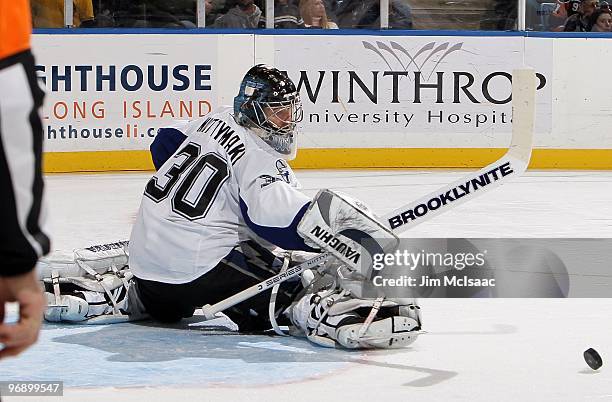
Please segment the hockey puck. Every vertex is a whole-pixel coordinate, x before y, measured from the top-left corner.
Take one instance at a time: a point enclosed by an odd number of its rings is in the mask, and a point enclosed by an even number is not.
[[[595,370],[599,369],[602,366],[603,362],[601,357],[598,353],[597,351],[592,348],[588,348],[583,354],[584,358],[589,367]]]

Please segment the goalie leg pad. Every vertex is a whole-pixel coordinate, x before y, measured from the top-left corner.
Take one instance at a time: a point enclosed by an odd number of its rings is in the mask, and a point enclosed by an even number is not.
[[[305,295],[291,307],[288,313],[293,324],[311,341],[317,344],[328,347],[335,347],[339,346],[350,349],[397,348],[409,345],[414,342],[420,333],[421,326],[420,309],[414,299],[361,299],[353,297],[349,291],[338,288],[331,290],[323,290],[316,293],[310,293]]]
[[[87,274],[104,273],[108,271],[113,266],[120,268],[128,264],[128,241],[121,241],[119,242],[97,245],[68,252],[56,251],[47,256],[40,259],[35,267],[40,280],[50,279],[54,271],[61,277],[79,277]]]
[[[127,242],[118,242],[76,250],[71,253],[56,253],[40,261],[37,270],[46,290],[47,306],[44,316],[47,321],[56,322],[76,322],[90,324],[97,324],[129,321],[135,319],[134,315],[128,315],[128,291],[133,283],[133,275],[128,267]]]
[[[61,278],[55,272],[51,278],[43,281],[47,303],[47,307],[44,313],[45,320],[52,322],[68,322],[90,324],[101,324],[130,321],[135,317],[128,316],[128,291],[133,284],[132,275],[128,268],[118,271],[111,271],[103,274],[99,274],[95,277],[90,276]]]

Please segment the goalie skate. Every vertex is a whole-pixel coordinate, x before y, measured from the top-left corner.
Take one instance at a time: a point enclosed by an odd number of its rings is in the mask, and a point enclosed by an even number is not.
[[[350,349],[367,348],[400,348],[409,345],[414,342],[420,333],[417,321],[409,317],[395,316],[376,321],[370,324],[363,335],[359,335],[364,324],[360,323],[356,324],[342,326],[337,331],[336,337],[338,342],[343,346]]]
[[[127,311],[128,295],[132,274],[126,269],[121,271],[98,274],[97,278],[77,277],[62,278],[54,274],[50,279],[44,280],[47,307],[44,313],[45,320],[52,322],[66,322],[88,324],[102,324],[131,321]]]
[[[421,324],[420,309],[413,299],[363,299],[352,296],[350,291],[336,288],[305,294],[290,310],[290,317],[296,328],[302,331],[309,340],[322,346],[331,347],[339,346],[350,349],[391,348],[398,348],[406,346],[414,342],[420,333]]]

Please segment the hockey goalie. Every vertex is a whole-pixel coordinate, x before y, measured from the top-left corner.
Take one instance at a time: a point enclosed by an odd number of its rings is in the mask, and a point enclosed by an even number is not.
[[[388,299],[382,295],[366,298],[360,285],[368,279],[368,262],[373,249],[388,250],[397,246],[398,238],[378,220],[364,204],[345,195],[322,189],[313,200],[299,192],[299,183],[287,162],[296,156],[297,125],[303,119],[300,98],[294,84],[285,73],[267,65],[257,65],[249,70],[243,79],[233,106],[222,108],[200,119],[177,122],[174,126],[160,129],[150,149],[157,172],[147,183],[130,241],[96,246],[66,254],[55,254],[41,261],[37,269],[45,285],[48,304],[45,319],[53,322],[110,323],[148,318],[162,322],[173,322],[192,316],[200,306],[216,303],[303,261],[314,253],[327,252],[331,257],[320,266],[233,306],[223,311],[243,332],[262,331],[289,325],[289,332],[323,346],[352,348],[380,348],[401,347],[414,342],[421,328],[420,310],[414,299]],[[364,238],[374,241],[364,246]]]

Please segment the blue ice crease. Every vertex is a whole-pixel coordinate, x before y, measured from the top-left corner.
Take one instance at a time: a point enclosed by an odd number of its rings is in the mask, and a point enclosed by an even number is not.
[[[347,366],[351,360],[359,356],[358,352],[352,352],[323,348],[310,344],[305,340],[289,337],[242,334],[229,330],[228,326],[216,320],[204,323],[186,321],[174,326],[160,326],[151,322],[114,324],[99,326],[73,325],[44,325],[39,341],[36,345],[18,357],[0,362],[0,378],[5,381],[64,381],[65,387],[189,386],[220,385],[224,384],[252,386],[291,382],[328,374]]]

